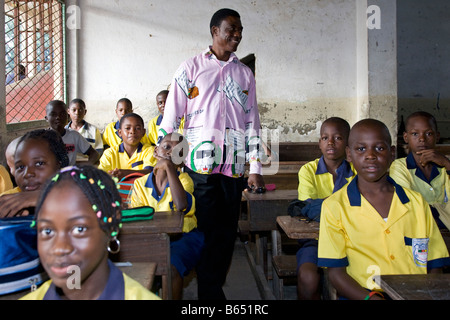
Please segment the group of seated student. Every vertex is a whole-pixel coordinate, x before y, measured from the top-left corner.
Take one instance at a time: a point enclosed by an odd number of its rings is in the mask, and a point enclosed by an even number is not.
[[[440,273],[450,265],[449,253],[440,231],[450,229],[450,209],[447,195],[450,190],[450,160],[435,150],[439,135],[435,118],[427,112],[419,111],[408,116],[403,137],[410,151],[406,158],[395,159],[395,148],[392,144],[390,132],[384,123],[374,119],[365,119],[358,122],[351,128],[345,120],[337,117],[329,118],[322,124],[319,142],[322,157],[306,164],[299,170],[298,198],[305,202],[301,213],[311,219],[320,220],[319,239],[298,240],[300,248],[297,252],[297,290],[299,299],[321,299],[322,268],[327,268],[330,282],[336,290],[339,299],[365,300],[390,299],[374,280],[374,275]]]
[[[66,107],[64,102],[57,100],[49,102],[46,108],[46,118],[50,128],[31,131],[11,142],[5,153],[11,171],[0,165],[0,195],[1,219],[23,215],[34,215],[38,235],[37,243],[40,260],[50,279],[37,290],[27,295],[22,299],[160,299],[158,297],[118,270],[108,259],[109,244],[116,242],[121,223],[121,210],[124,206],[117,189],[117,181],[131,172],[139,172],[144,175],[136,183],[130,194],[130,207],[148,205],[159,211],[177,210],[184,213],[183,235],[171,240],[170,246],[172,270],[173,299],[181,299],[184,278],[196,265],[203,247],[204,237],[197,229],[195,213],[195,200],[193,196],[193,183],[188,174],[183,172],[184,158],[187,154],[187,142],[180,133],[167,134],[157,147],[149,143],[142,117],[132,111],[131,102],[127,99],[120,99],[115,109],[119,120],[106,127],[115,131],[105,130],[102,137],[96,127],[85,121],[86,107],[82,100],[75,99]],[[65,284],[68,276],[67,269],[68,264],[82,265],[81,276],[82,290],[69,290]],[[54,240],[66,230],[70,230],[71,237],[65,237],[62,244]],[[58,252],[62,248],[70,248],[58,258]],[[86,156],[77,163],[77,154]],[[172,150],[175,150],[176,156],[172,157]],[[64,136],[72,136],[67,141]],[[68,124],[68,115],[72,119]]]
[[[10,171],[0,165],[0,218],[34,214],[40,260],[50,279],[23,299],[160,299],[156,295],[122,273],[108,259],[110,244],[116,242],[120,231],[122,202],[116,186],[117,181],[131,173],[140,172],[143,176],[135,180],[128,202],[130,207],[151,206],[156,212],[176,210],[184,213],[183,234],[170,242],[173,299],[181,299],[184,276],[196,267],[204,244],[204,235],[197,230],[193,181],[182,169],[188,148],[187,140],[178,132],[167,135],[157,144],[153,132],[146,133],[143,117],[133,112],[131,101],[125,98],[117,101],[116,112],[118,120],[107,125],[101,136],[97,128],[84,120],[86,106],[82,100],[76,98],[67,107],[63,101],[51,101],[46,108],[46,118],[50,128],[31,131],[11,142],[5,153]],[[448,203],[450,159],[434,150],[439,137],[435,118],[427,112],[416,112],[407,117],[404,138],[409,148],[409,156],[397,160],[389,131],[385,124],[375,119],[363,119],[351,127],[347,121],[338,117],[329,118],[321,125],[319,145],[323,157],[305,164],[299,171],[298,199],[305,202],[303,213],[312,219],[320,220],[320,238],[300,240],[297,255],[297,286],[299,299],[320,299],[322,270],[327,267],[330,280],[340,299],[389,299],[371,279],[374,265],[381,274],[423,274],[429,272],[441,272],[450,262],[448,250],[439,230],[450,228],[450,208]],[[69,290],[66,285],[68,265],[81,265],[81,290]],[[161,91],[156,98],[160,114],[149,122],[148,128],[156,130],[163,113],[167,91]],[[84,164],[77,164],[77,154]]]

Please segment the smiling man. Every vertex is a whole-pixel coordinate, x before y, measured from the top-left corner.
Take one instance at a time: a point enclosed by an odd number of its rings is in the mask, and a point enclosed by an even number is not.
[[[198,229],[205,234],[205,248],[197,269],[199,299],[225,299],[222,288],[233,252],[244,182],[245,158],[249,159],[250,167],[248,181],[248,185],[255,188],[264,187],[259,153],[258,142],[254,148],[248,148],[248,141],[259,141],[260,122],[256,96],[255,80],[252,71],[240,61],[234,53],[241,41],[243,29],[239,13],[230,9],[222,9],[214,13],[210,22],[210,32],[212,36],[212,45],[200,54],[183,62],[174,76],[166,102],[164,117],[160,125],[159,138],[178,129],[181,119],[185,119],[184,134],[190,146],[186,165],[186,170],[194,182],[194,194],[196,201],[196,214],[198,222]]]

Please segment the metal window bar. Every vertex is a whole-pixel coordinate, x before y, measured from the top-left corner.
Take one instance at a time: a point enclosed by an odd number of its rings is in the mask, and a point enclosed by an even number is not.
[[[6,122],[10,123],[45,119],[45,107],[49,101],[57,99],[65,100],[64,54],[63,2],[55,0],[5,0],[5,51],[6,73],[5,77],[6,93]]]

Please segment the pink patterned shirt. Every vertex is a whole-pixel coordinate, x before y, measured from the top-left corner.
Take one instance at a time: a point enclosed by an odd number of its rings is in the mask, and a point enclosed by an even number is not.
[[[186,165],[194,171],[203,174],[212,174],[219,173],[232,177],[241,177],[244,173],[246,159],[250,164],[250,173],[262,174],[260,155],[262,151],[260,139],[260,122],[256,96],[255,78],[250,68],[241,63],[235,54],[231,54],[230,59],[226,62],[218,60],[209,48],[202,53],[183,62],[175,74],[166,103],[163,121],[161,123],[159,133],[160,137],[177,129],[183,115],[185,119],[184,134],[189,144],[189,150]]]

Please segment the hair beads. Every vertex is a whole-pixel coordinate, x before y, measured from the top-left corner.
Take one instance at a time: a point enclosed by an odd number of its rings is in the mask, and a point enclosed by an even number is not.
[[[50,191],[62,181],[69,180],[74,181],[86,196],[92,205],[92,209],[96,215],[99,222],[100,227],[112,238],[116,237],[121,226],[121,198],[117,190],[115,181],[105,172],[92,166],[80,166],[82,167],[70,166],[64,168],[49,181],[43,191],[36,207],[36,216],[38,215],[43,202]]]

